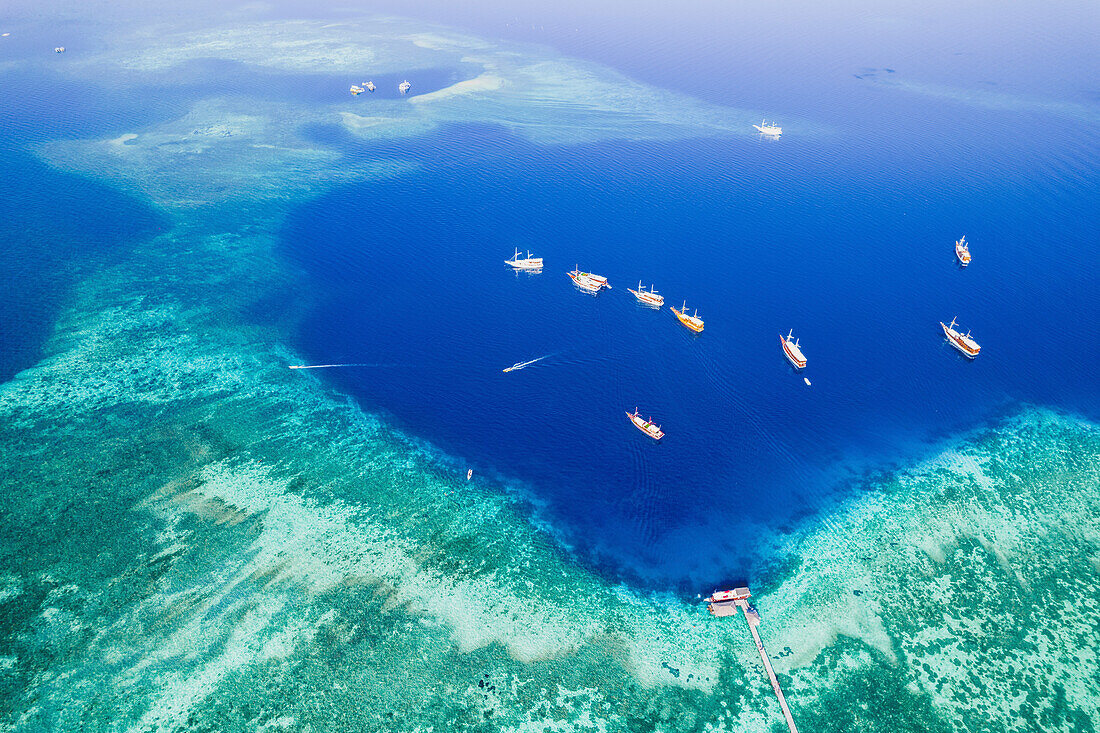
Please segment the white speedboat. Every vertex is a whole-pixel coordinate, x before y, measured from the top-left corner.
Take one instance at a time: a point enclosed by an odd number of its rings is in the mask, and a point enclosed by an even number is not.
[[[776,137],[780,136],[782,133],[782,128],[774,123],[770,124],[766,123],[763,119],[760,125],[753,125],[753,127],[763,134]]]
[[[651,285],[648,291],[644,288],[641,281],[639,281],[637,290],[628,288],[628,291],[634,294],[639,303],[644,305],[658,308],[662,306],[664,302],[664,297],[658,294],[653,285]]]
[[[376,87],[373,82],[369,80],[362,85],[366,88],[366,90],[373,93],[375,91]]]
[[[979,353],[981,348],[972,337],[969,330],[965,335],[955,329],[957,319],[953,318],[951,324],[946,324],[939,322],[949,343],[965,355],[968,359],[974,359]]]
[[[350,88],[350,92],[353,96],[357,96],[365,91],[363,87],[356,85],[352,85]]]
[[[968,244],[964,236],[955,242],[955,250],[957,258],[961,266],[965,267],[969,265],[971,260]]]
[[[406,80],[400,83],[398,87],[400,94],[405,95],[411,88],[411,83]]]
[[[575,266],[575,270],[568,273],[575,285],[586,292],[597,293],[603,288],[612,289],[606,277],[601,276],[590,273],[579,271],[579,267]]]
[[[529,250],[526,258],[520,258],[520,253],[517,247],[512,258],[504,262],[517,270],[523,270],[528,271],[541,270],[543,267],[543,258],[532,258]]]
[[[792,342],[793,328],[786,338],[779,336],[785,356],[796,369],[800,369],[805,368],[807,361],[800,349],[797,338]]]

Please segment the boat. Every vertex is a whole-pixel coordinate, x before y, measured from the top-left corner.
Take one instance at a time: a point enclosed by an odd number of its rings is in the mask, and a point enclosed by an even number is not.
[[[354,97],[364,92],[366,90],[362,87],[357,85],[352,85],[350,88],[350,92]]]
[[[62,46],[59,46],[54,49],[55,53],[64,53],[66,49]]]
[[[782,128],[774,123],[770,124],[766,123],[763,119],[760,125],[753,125],[753,127],[763,134],[776,137],[780,136],[782,133]]]
[[[805,368],[807,361],[800,349],[797,338],[792,343],[793,328],[786,338],[779,336],[782,347],[785,355],[792,365],[797,369]]]
[[[664,302],[664,297],[659,295],[652,284],[647,292],[641,281],[639,281],[637,290],[627,288],[632,293],[641,304],[658,308],[662,306]]]
[[[716,591],[704,600],[708,603],[719,603],[731,601],[747,600],[751,595],[747,587],[741,587],[730,590],[720,591]]]
[[[579,267],[575,265],[575,269],[568,273],[576,286],[590,293],[598,293],[602,288],[612,289],[606,277],[601,276],[590,273],[579,271]]]
[[[509,367],[503,369],[502,372],[506,373],[524,368],[529,365],[547,358],[547,356],[543,356],[524,362],[516,363]]]
[[[532,258],[529,250],[526,258],[519,258],[520,253],[517,247],[512,258],[504,262],[517,270],[527,270],[525,271],[541,270],[543,266],[543,258]]]
[[[670,309],[684,326],[697,333],[701,333],[704,329],[704,321],[697,316],[697,310],[696,308],[693,315],[688,315],[686,311],[686,300],[679,310],[674,307],[670,307]]]
[[[965,335],[955,329],[957,319],[953,318],[950,324],[946,324],[939,322],[948,341],[968,358],[973,360],[979,353],[981,348],[972,337],[969,330]]]
[[[965,267],[970,263],[971,259],[969,248],[964,236],[955,242],[955,252],[958,260],[961,266]]]
[[[363,84],[366,90],[373,93],[375,91],[376,87],[373,82],[369,80]]]
[[[652,423],[652,418],[643,418],[639,415],[637,406],[634,413],[626,412],[627,416],[638,429],[650,437],[659,440],[665,436],[660,427]]]
[[[411,84],[406,80],[402,81],[398,87],[400,94],[404,95],[410,90]]]

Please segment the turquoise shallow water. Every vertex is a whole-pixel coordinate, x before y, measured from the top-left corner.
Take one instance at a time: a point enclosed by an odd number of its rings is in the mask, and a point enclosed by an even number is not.
[[[350,77],[364,63],[391,75],[412,64],[483,81],[476,96],[440,96],[413,104],[381,99],[369,115],[340,96],[334,103],[182,90],[165,106],[22,137],[20,163],[48,188],[129,213],[133,230],[86,235],[91,245],[54,259],[70,263],[40,287],[55,298],[10,368],[22,370],[0,387],[3,511],[0,520],[0,725],[15,730],[773,730],[782,722],[742,624],[716,622],[691,598],[619,584],[568,545],[537,488],[503,467],[466,485],[463,459],[352,400],[319,375],[290,372],[300,333],[327,298],[285,251],[287,223],[317,196],[338,188],[384,189],[387,181],[416,177],[426,164],[413,153],[353,161],[316,131],[333,129],[385,146],[409,136],[427,140],[442,125],[483,120],[511,126],[533,145],[706,136],[735,113],[624,80],[611,69],[542,49],[480,39],[416,21],[373,21],[333,27],[245,16],[194,28],[104,24],[88,52],[63,58],[75,87],[110,102],[187,77],[196,57],[268,68],[273,87],[319,66]],[[760,521],[744,557],[764,620],[762,632],[803,730],[1092,730],[1099,719],[1095,637],[1099,440],[1093,422],[1057,409],[1016,403],[986,425],[939,438],[892,471],[840,467],[845,487],[820,496],[816,510],[778,526]],[[41,223],[46,239],[72,235],[72,223]],[[577,111],[578,88],[606,91]],[[42,248],[16,231],[17,245],[43,259]],[[681,544],[709,551],[689,526]],[[19,74],[42,73],[34,60],[20,62]],[[28,282],[24,303],[41,301]]]

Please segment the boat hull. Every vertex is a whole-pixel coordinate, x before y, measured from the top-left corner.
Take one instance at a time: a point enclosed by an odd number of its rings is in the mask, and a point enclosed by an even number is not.
[[[664,298],[659,296],[652,296],[648,293],[638,291],[628,288],[628,291],[634,295],[639,304],[660,309],[664,302]]]
[[[539,270],[543,269],[543,264],[541,259],[531,259],[529,260],[518,261],[512,260],[506,260],[505,263],[517,270],[524,270],[528,271],[535,270]]]

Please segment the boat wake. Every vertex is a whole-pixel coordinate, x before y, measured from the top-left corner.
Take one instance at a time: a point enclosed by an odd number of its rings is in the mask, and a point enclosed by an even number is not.
[[[513,365],[502,370],[505,373],[521,369],[554,355],[555,354],[549,354],[524,362],[520,362]]]

